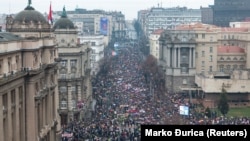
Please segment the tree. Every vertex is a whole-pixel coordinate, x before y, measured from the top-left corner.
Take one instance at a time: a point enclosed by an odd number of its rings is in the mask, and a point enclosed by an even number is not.
[[[224,90],[224,86],[222,89],[222,93],[220,94],[220,98],[218,104],[218,109],[221,113],[224,117],[228,112],[229,110],[229,106],[226,93],[227,93],[225,89]]]
[[[208,106],[205,110],[205,115],[210,118],[211,118],[211,113],[212,115],[210,108]]]

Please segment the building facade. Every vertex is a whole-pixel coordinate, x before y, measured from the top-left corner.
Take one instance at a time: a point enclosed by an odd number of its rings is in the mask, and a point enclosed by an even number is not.
[[[159,29],[157,30],[156,30],[150,34],[149,38],[150,54],[153,55],[159,62],[160,52],[161,52],[160,49],[160,44],[159,39],[161,35],[164,31],[163,29]]]
[[[8,16],[6,20],[6,33],[0,33],[1,38],[0,41],[0,76],[1,74],[0,83],[0,106],[2,110],[0,113],[0,140],[5,141],[37,141],[35,140],[44,141],[58,140],[57,133],[59,133],[61,129],[59,115],[57,111],[59,103],[58,102],[58,85],[57,81],[58,69],[57,64],[58,52],[55,43],[55,39],[51,31],[51,27],[43,15],[34,9],[29,2],[29,5],[22,11],[15,15],[15,17]]]
[[[214,5],[212,6],[213,12],[213,24],[218,26],[225,27],[229,27],[229,23],[231,22],[242,21],[249,17],[250,17],[250,9],[249,4],[250,6],[250,0],[237,0],[239,1],[231,0],[214,0]]]
[[[91,75],[94,76],[97,74],[98,74],[99,70],[100,70],[99,65],[99,61],[104,58],[104,47],[105,49],[104,42],[104,36],[102,35],[95,35],[90,36],[78,36],[79,42],[82,44],[90,44],[91,50],[92,54],[91,52],[90,61],[91,71]]]
[[[166,68],[166,86],[169,91],[189,93],[190,96],[197,97],[196,93],[204,94],[205,97],[209,97],[212,95],[218,96],[218,90],[215,88],[214,91],[212,85],[205,79],[208,77],[214,82],[219,81],[225,84],[230,80],[230,87],[224,87],[227,93],[231,95],[230,100],[234,102],[234,106],[236,95],[242,95],[235,92],[238,87],[236,83],[231,83],[232,79],[240,83],[243,75],[235,77],[232,77],[234,71],[245,72],[244,75],[248,76],[249,72],[249,56],[250,58],[249,39],[250,33],[248,27],[230,27],[224,28],[205,24],[198,23],[190,25],[183,25],[178,27],[174,30],[167,30],[162,34],[160,38],[162,54],[160,54],[160,64]],[[246,77],[242,86],[243,87],[250,84],[250,79]],[[200,76],[204,76],[202,81],[196,81],[196,77]],[[245,97],[249,97],[250,91],[244,91]],[[205,87],[209,88],[209,92],[204,91]],[[222,88],[222,83],[218,83],[218,87]]]
[[[173,29],[177,26],[183,24],[190,24],[194,22],[201,22],[201,10],[199,9],[189,9],[185,7],[164,8],[160,7],[154,7],[150,9],[151,10],[147,13],[147,17],[145,23],[146,24],[140,24],[145,26],[145,28],[144,27],[141,29],[145,29],[144,34],[145,33],[147,37],[154,31],[158,29]]]
[[[68,19],[67,14],[64,7],[62,13],[61,18],[56,21],[53,27],[54,33],[56,37],[56,42],[58,46],[59,58],[60,58],[59,73],[58,82],[59,80],[59,111],[61,118],[61,124],[65,125],[73,120],[79,120],[86,119],[90,111],[89,110],[91,104],[92,98],[92,89],[90,81],[91,81],[90,70],[90,60],[91,50],[88,44],[80,44],[77,37],[78,36],[78,32],[72,21]]]
[[[113,12],[108,12],[101,10],[89,10],[78,8],[73,11],[67,11],[68,17],[74,24],[77,27],[78,33],[81,37],[82,36],[103,35],[105,40],[104,44],[107,46],[109,42],[113,39],[114,40],[120,40],[121,38],[125,38],[126,34],[125,27],[125,15],[120,12],[115,11]],[[63,11],[59,11],[55,12],[55,20],[59,19],[62,12]]]

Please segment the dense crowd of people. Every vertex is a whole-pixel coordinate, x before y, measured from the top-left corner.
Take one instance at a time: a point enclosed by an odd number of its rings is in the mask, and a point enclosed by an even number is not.
[[[100,73],[93,82],[93,87],[97,88],[93,90],[93,96],[96,100],[95,110],[92,114],[92,117],[90,121],[73,121],[63,128],[63,132],[73,133],[72,140],[107,141],[139,141],[141,132],[140,127],[141,124],[250,124],[250,118],[228,118],[219,117],[211,119],[207,118],[195,116],[196,114],[192,112],[192,107],[187,100],[186,102],[184,96],[176,93],[158,91],[157,86],[153,85],[145,80],[145,79],[141,65],[143,61],[143,56],[137,47],[133,46],[125,46],[120,48],[115,55],[111,53],[111,49],[106,57],[110,57],[110,65],[109,70],[105,73]],[[190,107],[190,116],[183,116],[179,114],[179,105],[185,105]],[[64,136],[63,141],[69,140],[70,139]]]

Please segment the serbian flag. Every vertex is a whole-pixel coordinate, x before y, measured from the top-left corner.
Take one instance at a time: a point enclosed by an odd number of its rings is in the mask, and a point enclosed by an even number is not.
[[[49,12],[48,17],[48,21],[51,23],[49,24],[53,24],[52,12],[51,1],[50,4]]]

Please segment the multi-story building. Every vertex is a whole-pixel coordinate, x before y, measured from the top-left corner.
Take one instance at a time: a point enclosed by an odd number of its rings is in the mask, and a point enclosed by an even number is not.
[[[42,14],[34,9],[30,4],[23,10],[15,15],[15,17],[7,16],[6,23],[6,28],[7,32],[0,33],[0,103],[1,110],[0,115],[0,141],[21,141],[50,140],[58,140],[57,135],[60,131],[60,119],[57,111],[59,103],[58,102],[58,87],[57,78],[58,72],[56,58],[58,58],[58,52],[55,43],[55,39],[51,30],[51,26]]]
[[[88,43],[89,43],[92,51],[90,58],[91,74],[92,76],[96,76],[94,75],[98,74],[99,70],[100,70],[99,66],[99,62],[104,56],[104,36],[102,35],[94,35],[90,36],[78,36],[79,41],[81,44]]]
[[[86,119],[88,115],[92,99],[92,89],[90,81],[91,80],[90,71],[90,60],[91,50],[89,44],[80,44],[77,37],[78,35],[77,29],[74,25],[72,21],[68,17],[64,7],[62,13],[61,18],[56,21],[53,27],[54,33],[56,37],[56,42],[58,46],[59,58],[60,58],[59,73],[59,79],[58,77],[59,85],[59,101],[60,105],[59,107],[59,111],[61,118],[61,124],[67,124],[69,121],[76,120]]]
[[[201,22],[205,24],[213,24],[213,10],[211,6],[207,7],[200,7],[201,11]]]
[[[125,38],[125,16],[120,12],[108,12],[101,10],[89,10],[78,8],[73,11],[67,11],[68,17],[74,24],[77,28],[79,36],[80,35],[86,36],[97,35],[104,35],[105,43],[104,41],[105,47],[109,43],[111,39],[117,40],[121,38]],[[58,15],[59,15],[63,12],[59,11],[58,12],[54,12],[55,14],[55,21],[59,18]]]
[[[194,22],[201,22],[201,10],[199,9],[189,9],[185,7],[164,8],[160,7],[154,7],[152,8],[151,8],[147,15],[147,17],[145,23],[145,29],[144,27],[142,28],[146,30],[143,32],[146,34],[147,38],[150,34],[151,33],[157,29],[173,29],[177,26],[181,24],[190,24]]]
[[[149,38],[150,54],[154,56],[157,60],[159,60],[160,52],[161,52],[160,49],[160,44],[159,39],[161,35],[164,31],[164,29],[160,29],[156,30],[150,34]]]
[[[238,21],[242,21],[249,17],[250,17],[250,9],[249,4],[250,6],[250,0],[236,0],[238,1],[232,0],[214,0],[214,4],[215,5],[211,6],[213,10],[213,24],[219,26],[225,27],[229,27],[229,23],[232,22]]]
[[[131,40],[136,40],[137,38],[137,34],[135,29],[134,24],[135,21],[126,21],[126,30],[125,28],[126,34],[126,39]]]
[[[160,56],[161,64],[166,68],[166,77],[167,81],[166,87],[171,91],[190,91],[191,95],[195,97],[195,94],[199,93],[207,98],[206,105],[215,105],[216,101],[215,96],[218,101],[218,88],[224,87],[228,94],[230,105],[235,106],[235,102],[239,102],[242,100],[248,105],[250,104],[249,99],[244,98],[249,97],[250,93],[245,87],[250,84],[250,80],[249,77],[242,77],[249,75],[250,61],[249,37],[250,35],[248,27],[235,28],[228,27],[228,28],[217,27],[213,25],[209,25],[198,23],[190,25],[183,25],[178,27],[174,30],[167,30],[162,34],[160,39],[161,43],[160,49],[162,53]],[[240,85],[244,90],[244,96],[240,96],[243,91],[236,92]],[[236,71],[242,71],[242,74],[237,74]],[[237,96],[241,100],[235,100]],[[237,80],[238,84],[232,82]],[[207,83],[212,81],[213,85],[209,83]],[[218,85],[213,88],[214,84]],[[244,104],[237,104],[240,105]]]

